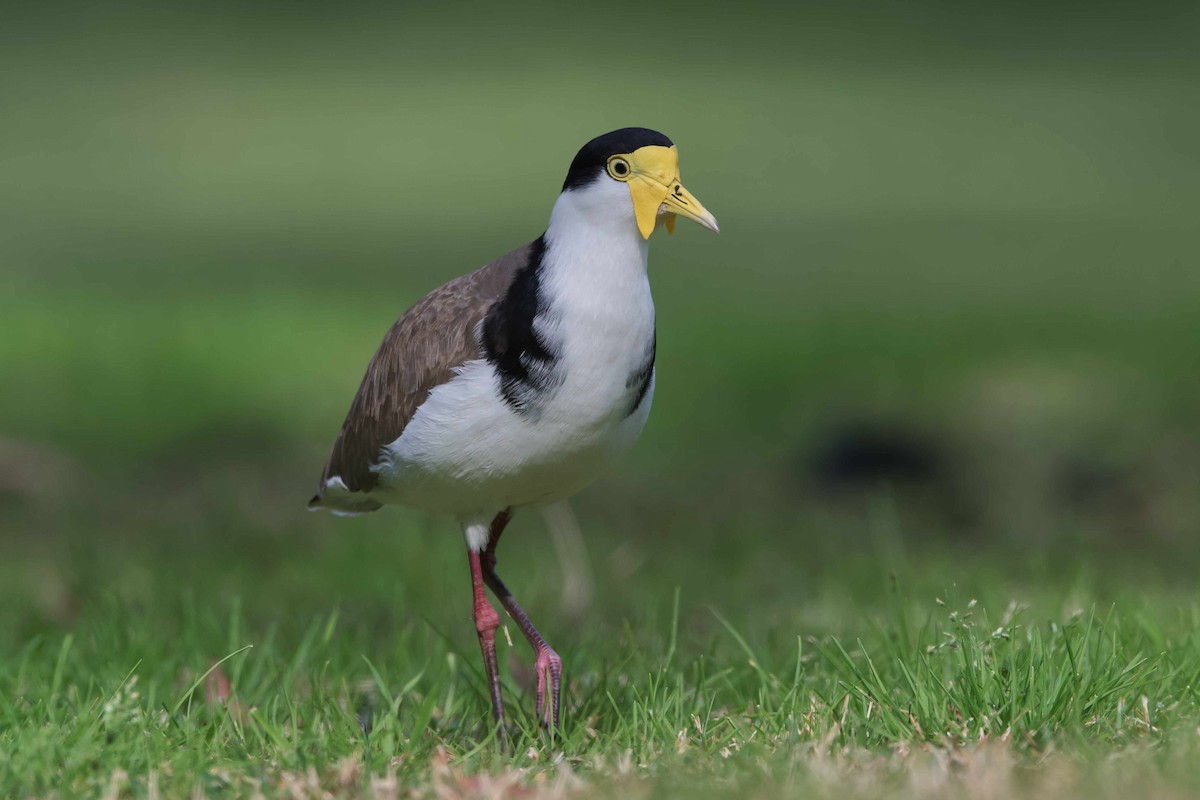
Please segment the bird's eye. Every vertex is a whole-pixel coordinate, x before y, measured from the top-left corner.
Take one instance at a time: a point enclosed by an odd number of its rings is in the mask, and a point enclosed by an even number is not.
[[[611,157],[606,165],[610,176],[617,180],[623,181],[629,178],[631,171],[628,161],[623,158],[618,156]]]

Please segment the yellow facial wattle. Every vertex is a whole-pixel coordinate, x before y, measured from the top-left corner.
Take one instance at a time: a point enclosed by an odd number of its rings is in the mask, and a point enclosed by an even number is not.
[[[660,214],[665,215],[664,221],[669,233],[674,231],[674,214],[682,215],[713,231],[720,231],[716,220],[690,192],[680,184],[677,150],[674,146],[668,147],[655,145],[642,147],[626,155],[613,156],[608,162],[608,173],[615,179],[628,183],[638,227],[644,238],[648,239],[653,232]]]

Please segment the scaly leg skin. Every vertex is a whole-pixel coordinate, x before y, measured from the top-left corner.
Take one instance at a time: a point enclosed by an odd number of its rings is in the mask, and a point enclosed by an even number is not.
[[[496,560],[496,548],[501,535],[511,518],[511,510],[505,510],[496,516],[491,525],[488,544],[482,555],[483,580],[492,591],[510,616],[515,621],[535,652],[535,670],[537,675],[536,712],[543,725],[553,732],[558,731],[560,720],[562,669],[562,659],[545,641],[511,593],[495,572]]]
[[[484,587],[484,580],[479,553],[469,549],[469,560],[471,572],[474,601],[473,606],[474,619],[480,643],[492,706],[494,720],[499,725],[501,748],[505,746],[506,721],[501,694],[501,688],[495,643],[495,632],[499,625],[499,616],[488,600]]]

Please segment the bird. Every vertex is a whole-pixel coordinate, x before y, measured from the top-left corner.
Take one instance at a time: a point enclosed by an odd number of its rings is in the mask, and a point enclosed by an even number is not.
[[[664,134],[645,128],[623,128],[593,138],[574,155],[542,236],[475,271],[448,282],[420,299],[393,324],[372,358],[328,458],[309,509],[359,515],[392,504],[453,516],[464,531],[473,595],[473,617],[483,659],[494,725],[501,731],[507,729],[494,639],[500,620],[484,589],[488,587],[533,648],[536,682],[536,716],[552,732],[560,727],[563,665],[496,572],[498,542],[516,510],[558,502],[579,492],[633,445],[648,419],[655,383],[656,321],[647,268],[649,238],[661,226],[672,234],[677,215],[719,233],[717,221],[680,182],[677,147]]]

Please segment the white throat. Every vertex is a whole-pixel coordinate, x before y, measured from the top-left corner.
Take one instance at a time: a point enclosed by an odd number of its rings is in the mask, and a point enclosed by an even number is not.
[[[580,413],[595,419],[626,415],[627,383],[653,352],[655,313],[647,272],[648,243],[638,231],[627,186],[603,177],[592,184],[562,193],[554,206],[545,236],[546,247],[540,278],[547,313],[537,321],[539,335],[560,347],[566,381],[560,391],[566,413]]]
[[[632,199],[626,185],[601,176],[596,182],[561,193],[553,207],[545,238],[550,262],[573,271],[599,269],[607,272],[635,267],[644,274],[647,266],[648,242],[640,233],[637,227]]]

